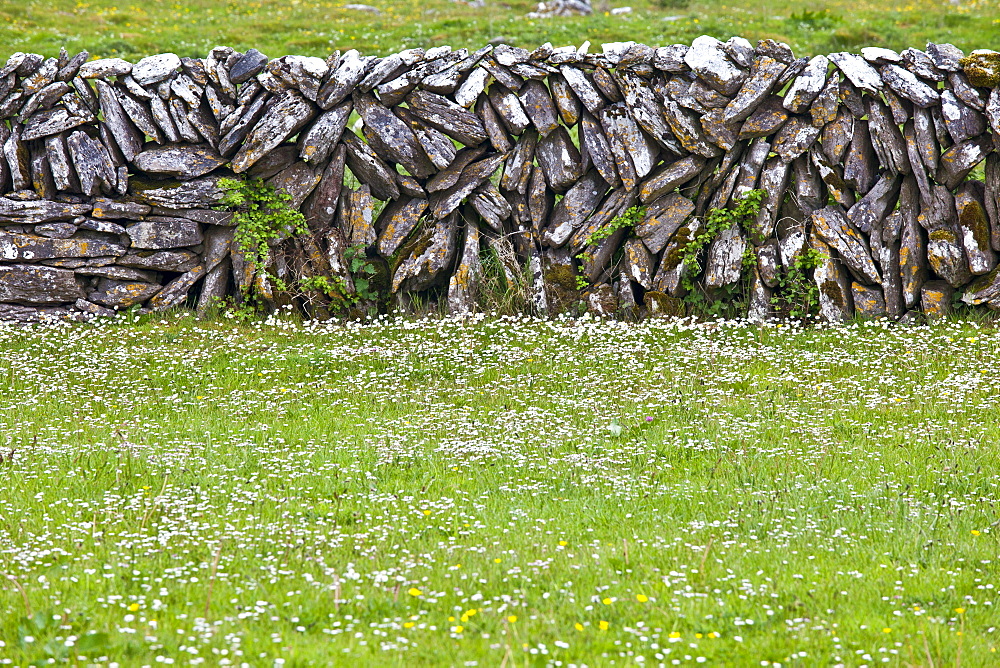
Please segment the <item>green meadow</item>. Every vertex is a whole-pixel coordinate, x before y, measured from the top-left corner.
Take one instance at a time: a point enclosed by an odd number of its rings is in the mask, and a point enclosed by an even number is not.
[[[229,45],[241,50],[254,47],[273,57],[288,54],[325,56],[334,50],[355,48],[367,54],[383,55],[406,48],[443,45],[477,48],[494,39],[529,48],[548,42],[558,45],[633,40],[655,45],[689,41],[704,33],[724,39],[737,34],[753,41],[768,37],[789,43],[799,56],[876,46],[901,49],[911,46],[922,48],[927,41],[949,41],[966,51],[1000,44],[1000,5],[994,0],[822,0],[806,3],[795,0],[771,0],[759,3],[735,3],[730,0],[593,0],[594,14],[586,17],[527,19],[538,3],[529,0],[487,1],[483,7],[461,0],[366,0],[369,11],[345,8],[351,3],[338,2],[247,0],[151,0],[144,2],[97,0],[24,0],[0,2],[0,42],[9,52],[26,50],[54,56],[62,45],[71,51],[85,49],[99,56],[117,55],[132,59],[168,50],[183,56],[204,56],[214,45]],[[632,12],[615,15],[612,10],[630,6]]]
[[[183,312],[149,321],[0,329],[0,665],[499,666],[724,665],[749,666],[995,666],[998,661],[998,415],[1000,331],[967,321],[906,328],[875,322],[838,328],[651,320],[639,324],[589,319],[380,319],[343,324],[271,319],[251,326],[198,321]]]

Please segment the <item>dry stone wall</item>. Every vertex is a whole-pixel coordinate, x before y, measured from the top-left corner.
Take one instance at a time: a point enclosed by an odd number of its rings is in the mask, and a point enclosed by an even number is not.
[[[595,311],[666,308],[685,291],[683,249],[703,225],[706,211],[731,206],[746,190],[764,190],[762,210],[748,230],[734,227],[711,241],[698,282],[709,291],[740,281],[748,252],[755,261],[750,280],[750,316],[767,317],[780,272],[810,247],[823,253],[816,272],[823,317],[835,322],[858,313],[899,318],[909,311],[942,312],[957,292],[965,302],[1000,308],[1000,54],[933,44],[900,52],[879,48],[798,59],[784,43],[702,37],[687,45],[605,44],[598,54],[579,48],[410,49],[380,59],[350,50],[325,59],[216,48],[204,59],[160,54],[138,61],[15,53],[0,71],[0,320],[27,321],[86,313],[99,315],[134,306],[153,311],[256,291],[270,299],[275,276],[288,284],[313,275],[352,281],[344,251],[360,247],[384,268],[386,287],[399,305],[418,292],[445,299],[453,312],[472,309],[481,275],[481,250],[493,248],[510,278],[531,274],[535,307],[550,312],[574,293],[577,273],[592,285],[582,295]],[[236,175],[263,179],[288,193],[306,218],[310,232],[275,241],[270,271],[255,271],[234,242],[233,214],[218,210],[221,178]],[[588,246],[590,235],[633,206],[646,207],[639,223]]]

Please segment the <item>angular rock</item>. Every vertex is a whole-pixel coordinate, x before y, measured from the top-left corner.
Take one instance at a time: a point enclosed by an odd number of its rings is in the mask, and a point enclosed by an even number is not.
[[[85,258],[109,256],[121,256],[125,254],[125,248],[118,244],[86,239],[51,239],[33,235],[14,233],[0,232],[0,259],[8,261],[25,261],[36,262],[42,260],[58,258]]]
[[[58,222],[56,223],[46,223],[35,226],[34,231],[35,234],[43,237],[55,239],[67,239],[77,232],[77,226],[70,223]]]
[[[451,264],[456,250],[457,212],[454,212],[424,230],[409,244],[403,249],[404,259],[396,269],[393,275],[391,289],[393,293],[404,292],[417,292],[432,286],[443,277],[444,272]]]
[[[649,204],[642,219],[635,227],[634,232],[635,236],[641,239],[652,254],[658,254],[663,250],[673,235],[685,222],[695,209],[694,203],[689,199],[677,193],[668,193]]]
[[[476,67],[469,74],[454,93],[453,97],[456,103],[465,108],[469,108],[484,91],[489,77],[488,71],[481,67]]]
[[[237,173],[243,173],[267,153],[275,148],[305,125],[314,115],[315,107],[298,93],[293,91],[288,91],[278,98],[249,134],[245,142],[231,161],[231,168]]]
[[[811,234],[809,239],[810,247],[818,252],[821,258],[819,266],[814,269],[813,276],[819,290],[818,295],[820,315],[826,322],[840,323],[852,317],[854,312],[852,300],[851,282],[846,269],[842,263],[837,261],[830,247],[816,234]]]
[[[968,57],[964,58],[960,62],[964,72],[973,86],[988,88],[996,88],[1000,83],[1000,53],[987,49],[979,49],[971,52]]]
[[[559,70],[568,85],[589,113],[596,116],[607,103],[584,72],[580,69],[564,64]]]
[[[786,68],[785,64],[773,58],[763,56],[755,62],[750,76],[744,83],[740,90],[724,109],[723,121],[729,123],[746,120],[761,102],[770,95],[780,75]]]
[[[102,78],[114,76],[122,76],[130,74],[133,68],[132,64],[120,58],[105,58],[83,63],[79,68],[78,76],[83,79],[89,79]]]
[[[539,139],[535,151],[536,158],[550,188],[557,193],[564,193],[582,174],[582,165],[579,151],[573,143],[565,127],[561,126],[547,136]]]
[[[226,160],[208,145],[181,145],[173,144],[168,146],[151,147],[138,154],[135,158],[134,163],[137,168],[148,173],[166,175],[185,180],[202,176],[224,164]]]
[[[487,92],[490,103],[509,131],[514,135],[519,135],[529,126],[530,121],[522,106],[520,101],[515,94],[501,85],[492,85]]]
[[[723,110],[716,109],[701,116],[700,123],[707,139],[712,143],[726,151],[731,151],[736,145],[739,139],[738,134],[740,129],[737,124],[726,124],[723,119],[724,114]]]
[[[244,83],[263,71],[268,62],[267,56],[255,49],[251,48],[233,64],[229,71],[229,78],[233,84],[239,85]]]
[[[824,127],[821,134],[821,141],[823,152],[831,164],[838,164],[843,160],[850,146],[853,137],[854,117],[847,108],[842,108],[838,113],[835,120]]]
[[[616,188],[623,185],[616,166],[616,155],[609,140],[605,135],[601,125],[595,118],[585,111],[580,118],[579,133],[581,147],[591,162],[598,170],[602,177],[611,187]],[[631,185],[635,185],[635,173],[634,166],[630,162],[628,166],[633,179]],[[522,137],[511,160],[517,156],[517,151],[524,142],[524,137]],[[621,144],[615,137],[616,146]]]
[[[368,61],[360,56],[357,50],[351,49],[342,55],[337,66],[330,77],[318,91],[317,102],[322,109],[327,110],[338,104],[348,96],[354,88],[363,79]]]
[[[991,139],[987,134],[954,145],[942,153],[936,179],[940,183],[944,184],[948,189],[954,189],[972,170],[980,162],[994,149]]]
[[[346,132],[341,139],[347,151],[346,158],[348,166],[360,182],[370,187],[372,194],[377,198],[382,200],[397,199],[401,193],[394,177],[395,172],[365,143],[352,132]]]
[[[812,104],[810,108],[810,113],[813,125],[821,127],[828,123],[832,122],[837,116],[838,112],[838,108],[841,102],[839,92],[841,83],[839,75],[836,72],[829,77],[826,84]]]
[[[88,301],[116,310],[127,309],[142,303],[162,289],[162,285],[143,282],[129,282],[110,279],[101,279],[96,290],[87,296]]]
[[[564,77],[558,73],[554,73],[549,78],[549,84],[554,101],[564,124],[568,126],[573,126],[579,121],[581,113],[582,107],[581,103]]]
[[[677,103],[671,100],[667,100],[663,102],[664,115],[672,132],[685,150],[710,158],[719,154],[721,150],[706,140],[702,132],[701,125],[693,113],[680,107]]]
[[[703,283],[706,289],[715,289],[738,282],[742,273],[743,257],[747,247],[747,240],[743,232],[735,222],[730,228],[722,230],[709,246]]]
[[[343,184],[344,169],[346,162],[346,148],[340,144],[336,149],[332,158],[322,172],[319,183],[307,201],[303,211],[308,226],[314,233],[325,233],[334,220]]]
[[[439,220],[444,218],[456,210],[463,200],[494,174],[501,165],[503,160],[503,155],[492,155],[482,160],[473,163],[464,169],[458,181],[448,189],[434,193],[430,198],[430,206],[433,216]]]
[[[379,217],[376,226],[380,231],[377,241],[377,250],[383,257],[388,258],[395,254],[419,223],[422,215],[428,209],[428,200],[418,198],[404,198],[393,201],[386,205]]]
[[[819,95],[826,83],[829,61],[824,55],[818,55],[811,59],[800,74],[796,78],[784,96],[783,107],[792,113],[804,113]]]
[[[407,124],[383,106],[370,94],[355,95],[355,109],[364,121],[364,131],[371,147],[377,154],[401,165],[411,174],[419,178],[425,178],[437,171],[424,152],[414,133]]]
[[[449,167],[441,171],[427,182],[427,191],[432,193],[450,188],[456,184],[467,166],[484,155],[486,151],[485,145],[474,148],[468,148],[460,150]],[[531,158],[532,154],[528,154],[526,165],[530,167]],[[533,144],[529,141],[528,143],[533,151]],[[524,181],[526,189],[527,178],[525,175]],[[508,188],[504,185],[504,189],[517,189],[515,188]],[[513,169],[513,165],[507,169]]]
[[[877,96],[882,90],[884,85],[878,71],[874,68],[861,56],[844,52],[829,54],[829,60],[858,88]]]
[[[952,310],[952,300],[956,289],[944,281],[929,281],[922,286],[921,293],[921,307],[922,311],[929,321],[938,320],[950,314]]]
[[[124,281],[140,281],[152,283],[159,283],[159,273],[114,265],[99,267],[85,267],[74,270],[78,276],[94,276]]]
[[[513,143],[507,133],[506,127],[497,114],[487,95],[482,94],[476,106],[476,114],[480,119],[493,147],[499,152],[504,153],[511,151],[513,148]]]
[[[743,140],[769,136],[775,133],[788,121],[789,115],[783,106],[781,98],[773,96],[763,102],[742,125],[738,135],[738,140]]]
[[[142,59],[132,67],[131,76],[141,85],[148,85],[158,83],[172,76],[181,66],[181,59],[173,53],[165,53],[151,56]]]
[[[967,257],[971,274],[975,276],[990,273],[997,265],[997,257],[991,246],[990,228],[984,205],[984,190],[982,182],[966,181],[958,189],[955,194],[955,204],[957,212],[957,230]]]
[[[839,254],[845,265],[858,275],[867,284],[880,284],[881,279],[864,238],[850,223],[848,218],[839,206],[833,205],[813,212],[811,218],[815,233]]]
[[[984,116],[958,99],[951,90],[944,90],[941,95],[941,113],[948,133],[956,144],[978,136],[986,131],[987,127],[986,120]]]
[[[433,127],[443,132],[454,139],[467,146],[478,145],[487,139],[487,134],[481,122],[477,116],[462,107],[439,95],[421,90],[415,90],[405,98],[412,113]]]
[[[126,160],[131,162],[142,149],[142,135],[124,111],[112,87],[104,81],[98,80],[96,83],[101,111],[106,125]]]
[[[764,195],[758,215],[748,229],[750,241],[755,245],[761,245],[774,234],[779,208],[784,199],[792,166],[781,157],[776,157],[768,160],[761,171],[760,189],[764,191]]]
[[[894,207],[897,201],[901,180],[898,176],[884,173],[864,197],[848,210],[847,216],[854,226],[864,234],[869,235],[879,232],[882,228],[882,224]]]
[[[558,127],[558,112],[545,84],[536,80],[530,80],[524,84],[518,95],[525,112],[542,137],[546,136]]]
[[[423,124],[405,108],[397,107],[393,112],[409,126],[424,152],[434,166],[439,170],[446,169],[455,159],[457,151],[452,140],[439,131]]]
[[[181,182],[173,180],[168,181],[133,178],[129,181],[129,192],[136,203],[173,209],[211,209],[219,205],[224,193],[218,184],[220,176],[212,175]]]
[[[780,156],[784,162],[789,163],[807,151],[818,138],[820,133],[821,129],[805,121],[803,117],[795,116],[782,126],[777,135],[771,149]]]
[[[0,265],[0,302],[10,302],[20,304],[55,304],[72,302],[83,296],[83,292],[72,270],[35,265],[13,264]],[[0,314],[0,320],[5,318]]]
[[[867,192],[875,184],[877,165],[874,148],[872,144],[868,121],[862,120],[854,120],[854,135],[844,163],[844,171],[843,178],[844,182],[858,192]]]
[[[479,290],[479,285],[482,278],[482,267],[480,259],[480,235],[478,226],[473,222],[467,221],[465,225],[465,238],[462,252],[457,268],[449,279],[448,300],[449,314],[463,314],[470,313],[475,310],[475,305]]]
[[[607,191],[608,186],[596,169],[590,171],[576,182],[554,208],[547,228],[542,239],[552,248],[558,248],[564,245],[600,203]]]
[[[374,210],[370,190],[365,184],[357,190],[346,189],[342,191],[340,225],[349,246],[362,246],[366,248],[374,244],[377,238],[374,226]]]
[[[512,210],[508,202],[491,182],[487,181],[474,191],[470,201],[475,209],[489,226],[498,233],[503,232],[503,222],[511,216]]]
[[[67,220],[90,213],[92,206],[88,204],[72,204],[47,200],[21,201],[0,197],[0,223],[31,225],[56,221]]]
[[[661,168],[640,185],[639,196],[640,202],[645,205],[674,190],[678,187],[688,182],[700,173],[705,164],[705,160],[698,156],[691,155],[668,164]]]
[[[692,71],[719,92],[728,96],[735,95],[742,85],[746,77],[745,73],[729,59],[721,42],[713,37],[702,36],[695,39],[690,48],[684,56],[684,61]]]
[[[605,108],[602,112],[602,124],[606,132],[616,137],[621,143],[630,156],[636,173],[637,178],[643,178],[650,172],[657,162],[659,147],[640,128],[623,103],[616,103]]]
[[[937,103],[940,97],[937,91],[919,79],[911,72],[897,65],[889,64],[881,68],[882,79],[891,91],[923,108],[931,107]]]
[[[35,113],[24,127],[22,139],[28,141],[59,133],[91,121],[93,117],[79,117],[71,115],[67,109],[61,107],[57,107],[52,109]]]
[[[199,264],[199,258],[194,252],[180,250],[178,251],[142,251],[130,253],[117,259],[117,265],[157,271],[172,272],[187,272]]]
[[[870,319],[882,318],[887,316],[887,312],[885,300],[882,289],[878,287],[868,286],[856,282],[851,284],[852,298],[856,312],[859,316]]]

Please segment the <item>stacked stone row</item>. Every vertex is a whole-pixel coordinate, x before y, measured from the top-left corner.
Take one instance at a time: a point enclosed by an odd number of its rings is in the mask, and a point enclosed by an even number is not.
[[[536,307],[549,313],[578,298],[575,276],[581,273],[591,285],[584,294],[595,311],[664,308],[696,282],[709,293],[739,281],[752,254],[750,316],[767,317],[779,278],[809,247],[821,252],[816,274],[823,317],[837,322],[855,314],[899,318],[913,309],[937,313],[958,289],[966,302],[1000,308],[1000,96],[997,53],[982,51],[966,56],[952,45],[796,58],[787,44],[701,37],[689,45],[605,44],[599,54],[571,47],[406,50],[380,59],[350,50],[326,58],[287,56],[271,60],[259,52],[217,47],[203,60],[161,53],[133,64],[121,59],[13,54],[0,72],[0,319],[26,320],[84,312],[100,314],[135,306],[156,311],[196,300],[201,308],[249,290],[280,302],[270,283],[275,276],[288,285],[310,276],[337,276],[351,288],[348,248],[360,248],[385,268],[388,287],[400,305],[425,290],[457,311],[472,310],[482,272],[481,251],[492,247],[512,283],[530,273]],[[248,263],[233,239],[233,215],[216,210],[223,194],[218,179],[237,175],[262,178],[288,194],[307,219],[309,233],[276,239],[267,272]],[[765,191],[760,213],[748,228],[732,227],[713,240],[700,266],[682,260],[710,210],[733,206],[753,188]],[[637,205],[645,209],[637,224],[594,241],[593,233]]]

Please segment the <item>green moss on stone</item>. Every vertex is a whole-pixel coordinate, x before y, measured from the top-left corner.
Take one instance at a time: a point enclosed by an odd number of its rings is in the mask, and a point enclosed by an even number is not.
[[[971,84],[978,87],[994,88],[1000,85],[1000,53],[992,51],[978,50],[973,52],[968,56],[959,60]]]

